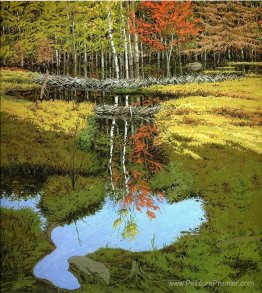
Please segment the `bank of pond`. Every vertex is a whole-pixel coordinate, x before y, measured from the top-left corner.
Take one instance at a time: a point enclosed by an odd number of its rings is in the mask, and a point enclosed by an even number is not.
[[[49,101],[35,102],[39,89],[30,86],[11,88],[9,84],[1,94],[1,226],[2,292],[42,291],[47,292],[65,292],[72,290],[83,292],[166,292],[173,289],[172,282],[187,280],[207,282],[211,280],[246,282],[244,286],[235,286],[230,292],[243,292],[259,290],[260,269],[259,240],[261,218],[259,206],[261,183],[261,93],[258,89],[262,80],[258,76],[209,84],[172,85],[168,86],[154,85],[143,89],[143,94],[132,95],[93,91],[51,89]],[[151,116],[135,115],[130,111],[121,115],[95,114],[96,107],[104,106],[152,108],[159,104],[159,110]],[[209,284],[201,288],[202,292],[213,290],[230,290],[226,285],[222,286]],[[189,288],[189,293],[200,288],[196,285]],[[30,85],[30,81],[22,79],[22,83]]]

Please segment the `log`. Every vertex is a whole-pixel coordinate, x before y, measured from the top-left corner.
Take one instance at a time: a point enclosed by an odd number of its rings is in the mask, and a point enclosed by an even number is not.
[[[152,106],[147,106],[141,107],[143,106],[136,107],[128,106],[130,107],[119,106],[104,105],[100,106],[96,106],[94,110],[95,110],[95,113],[99,116],[125,116],[129,117],[141,116],[143,117],[148,116],[152,116],[157,112],[159,111],[160,107],[160,105]]]
[[[77,89],[96,90],[100,90],[107,91],[125,88],[129,88],[134,89],[154,85],[184,84],[198,82],[196,83],[209,82],[216,82],[226,80],[230,80],[237,79],[243,76],[242,74],[231,74],[207,75],[200,74],[198,75],[188,75],[176,77],[175,76],[168,78],[158,78],[150,77],[146,79],[110,79],[100,80],[92,78],[82,78],[66,76],[53,75],[49,75],[48,78],[47,85],[50,87],[56,87],[72,89],[73,88]],[[35,82],[46,85],[46,75],[41,75],[35,79]]]

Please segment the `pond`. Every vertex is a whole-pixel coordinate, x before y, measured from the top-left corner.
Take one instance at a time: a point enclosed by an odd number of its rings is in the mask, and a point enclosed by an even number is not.
[[[96,116],[92,125],[92,129],[95,134],[92,150],[100,159],[103,172],[94,176],[103,179],[105,189],[102,203],[92,212],[81,212],[61,223],[52,223],[52,229],[48,230],[50,223],[42,202],[43,193],[42,182],[47,178],[41,178],[32,184],[23,183],[24,189],[15,190],[14,182],[22,183],[22,177],[15,180],[8,181],[9,176],[5,174],[5,183],[2,192],[1,206],[6,208],[19,209],[27,208],[31,209],[40,216],[42,229],[55,245],[55,249],[36,264],[33,271],[37,278],[47,280],[57,287],[70,290],[79,289],[80,283],[76,276],[70,272],[68,259],[73,256],[84,256],[103,247],[120,248],[132,251],[147,251],[163,248],[175,241],[185,232],[195,232],[205,220],[205,214],[202,201],[196,197],[176,202],[171,202],[166,198],[165,191],[156,185],[152,188],[149,181],[164,169],[167,162],[163,151],[155,142],[158,128],[154,125],[152,117],[133,117],[129,114],[121,116],[108,115]],[[103,92],[69,91],[54,90],[50,92],[51,99],[60,99],[73,100],[78,102],[91,101],[98,105],[132,106],[136,107],[141,106],[152,107],[159,103],[159,99],[155,97],[116,95]],[[20,92],[19,95],[33,100],[37,92]],[[83,204],[82,211],[87,208]],[[176,189],[175,185],[170,187]]]

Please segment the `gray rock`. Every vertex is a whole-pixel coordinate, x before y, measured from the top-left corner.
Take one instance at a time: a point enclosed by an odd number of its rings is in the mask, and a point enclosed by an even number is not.
[[[189,63],[184,66],[185,68],[186,69],[190,71],[195,71],[193,72],[197,71],[201,71],[202,69],[202,64],[198,62],[192,62],[194,63]]]
[[[110,272],[103,263],[97,262],[85,256],[76,256],[69,258],[70,271],[72,271],[76,276],[85,281],[92,283],[93,283],[100,280],[96,280],[98,279],[102,279],[107,285],[110,283]]]

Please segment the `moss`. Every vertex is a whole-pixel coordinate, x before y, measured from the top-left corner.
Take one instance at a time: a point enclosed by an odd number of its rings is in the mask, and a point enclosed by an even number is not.
[[[105,183],[100,177],[92,178],[85,178],[78,175],[75,188],[73,190],[70,176],[54,176],[48,178],[43,188],[43,193],[40,204],[44,214],[47,217],[49,224],[59,224],[70,223],[97,210],[99,207],[105,196]]]

